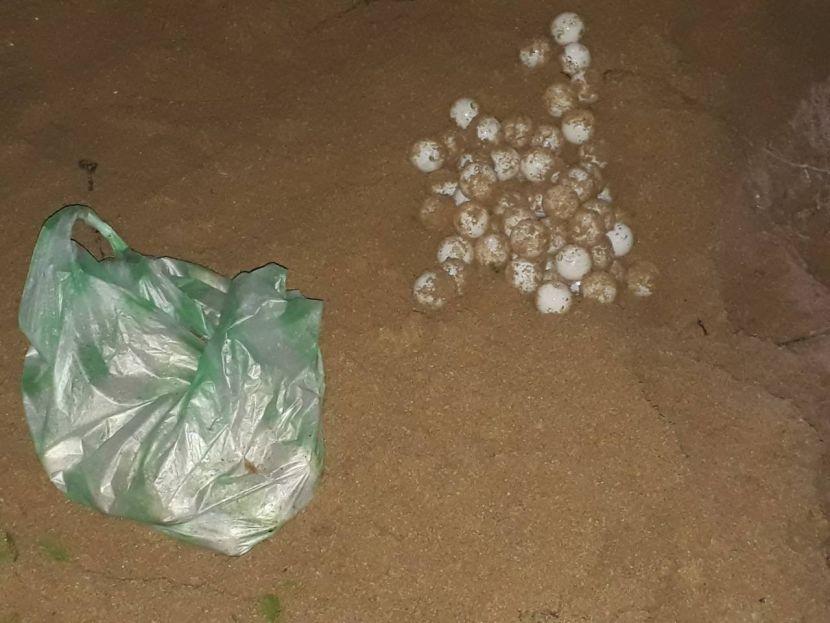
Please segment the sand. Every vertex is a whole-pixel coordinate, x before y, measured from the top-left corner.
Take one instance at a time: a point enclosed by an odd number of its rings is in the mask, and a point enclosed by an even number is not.
[[[279,596],[282,622],[314,623],[439,622],[504,623],[824,622],[830,620],[827,463],[830,297],[823,212],[792,225],[799,197],[759,208],[746,181],[769,163],[768,148],[792,161],[770,169],[780,185],[805,172],[820,185],[822,165],[799,162],[786,128],[813,85],[828,77],[827,3],[774,0],[575,2],[471,0],[122,3],[94,2],[7,2],[0,6],[0,187],[4,192],[0,238],[4,293],[0,306],[0,527],[15,541],[17,560],[0,564],[0,622],[67,621],[245,622],[270,620],[261,609],[263,596]],[[20,403],[19,377],[26,345],[16,326],[17,307],[34,241],[43,220],[63,203],[88,202],[139,251],[194,260],[229,275],[274,260],[290,268],[290,286],[325,300],[327,473],[312,504],[273,538],[238,560],[182,545],[137,524],[105,517],[65,501],[44,475],[33,452]],[[544,113],[540,95],[550,78],[520,72],[516,51],[565,8],[582,12],[590,27],[587,40],[603,78],[597,121],[613,152],[608,173],[616,199],[634,220],[639,255],[662,268],[657,295],[608,307],[586,303],[565,318],[541,317],[503,281],[475,275],[462,302],[436,318],[414,312],[409,292],[414,278],[431,264],[438,237],[417,222],[425,182],[406,161],[415,139],[444,130],[449,103],[470,93],[496,115]]]

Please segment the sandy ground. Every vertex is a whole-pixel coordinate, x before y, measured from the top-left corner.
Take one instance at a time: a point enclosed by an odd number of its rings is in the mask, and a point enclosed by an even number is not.
[[[828,76],[827,3],[748,0],[734,2],[464,1],[117,3],[4,2],[0,7],[0,178],[3,195],[0,246],[5,296],[0,301],[0,527],[14,538],[19,558],[0,566],[0,622],[267,621],[260,599],[277,594],[285,622],[643,623],[716,622],[820,623],[830,620],[826,448],[830,345],[820,335],[830,319],[827,288],[774,224],[748,202],[744,184],[753,154],[781,134],[810,85]],[[275,260],[290,268],[290,285],[326,301],[323,348],[329,385],[326,400],[327,473],[313,504],[275,537],[238,560],[185,546],[134,523],[105,517],[64,501],[42,471],[32,450],[20,403],[19,377],[26,343],[16,328],[16,311],[34,239],[44,218],[65,203],[88,202],[141,252],[187,258],[228,274]],[[413,277],[430,264],[436,240],[416,224],[423,181],[405,161],[412,140],[444,129],[448,103],[469,92],[499,116],[521,109],[541,114],[538,94],[551,76],[527,76],[517,69],[515,50],[565,8],[582,11],[591,29],[587,40],[606,79],[597,114],[615,153],[608,175],[620,203],[635,215],[640,255],[663,267],[661,289],[654,299],[601,309],[586,307],[558,321],[539,316],[503,283],[481,276],[461,305],[437,319],[415,313],[408,298]],[[99,162],[92,193],[77,163],[83,157]]]

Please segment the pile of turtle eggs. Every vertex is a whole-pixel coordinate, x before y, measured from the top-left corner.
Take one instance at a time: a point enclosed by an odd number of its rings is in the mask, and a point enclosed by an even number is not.
[[[562,48],[558,59],[562,74],[543,93],[543,103],[549,117],[538,123],[523,113],[501,120],[484,112],[476,101],[465,96],[453,102],[449,113],[456,126],[435,139],[418,140],[410,150],[410,163],[427,175],[429,195],[420,207],[420,221],[429,229],[449,235],[440,242],[436,256],[438,266],[421,274],[414,283],[413,294],[420,309],[442,310],[452,298],[463,293],[472,264],[503,274],[521,294],[534,297],[537,311],[547,314],[566,314],[579,297],[602,304],[613,304],[622,288],[639,297],[652,295],[658,270],[648,262],[629,263],[628,258],[635,241],[628,216],[616,207],[604,175],[608,160],[606,143],[596,136],[596,119],[590,108],[598,99],[598,78],[591,68],[591,53],[581,41],[585,25],[576,13],[561,13],[551,22],[551,38]],[[553,47],[547,38],[538,38],[520,49],[520,62],[532,71],[551,63]]]

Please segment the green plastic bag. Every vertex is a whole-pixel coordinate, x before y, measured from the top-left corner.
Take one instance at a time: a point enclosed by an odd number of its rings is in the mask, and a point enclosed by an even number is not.
[[[173,259],[146,257],[129,249],[123,240],[87,206],[64,207],[45,222],[36,244],[20,308],[19,325],[31,344],[25,359],[22,385],[26,415],[36,450],[53,483],[71,499],[110,514],[145,522],[167,533],[231,555],[240,555],[268,536],[309,502],[324,461],[319,419],[324,381],[318,338],[322,303],[285,289],[286,270],[272,263],[229,280],[197,265]],[[113,257],[99,261],[71,239],[73,226],[80,219],[98,231],[112,247]]]

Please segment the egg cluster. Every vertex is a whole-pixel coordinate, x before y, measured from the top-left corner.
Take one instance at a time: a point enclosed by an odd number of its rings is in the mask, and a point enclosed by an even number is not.
[[[629,217],[615,205],[605,175],[608,159],[606,142],[596,136],[596,119],[590,107],[598,100],[598,76],[592,71],[590,50],[581,42],[586,26],[578,15],[568,12],[556,16],[549,27],[553,41],[560,46],[559,63],[562,74],[542,93],[544,107],[549,116],[539,122],[522,113],[502,120],[486,113],[475,100],[464,96],[453,103],[449,115],[455,125],[439,137],[416,141],[409,154],[411,163],[428,177],[428,196],[420,207],[420,221],[429,229],[449,235],[440,242],[436,257],[438,265],[417,278],[412,291],[417,305],[426,310],[440,310],[454,297],[463,293],[472,264],[503,274],[521,294],[534,298],[539,313],[565,314],[579,297],[607,305],[615,301],[621,288],[626,287],[635,297],[651,296],[658,271],[651,263],[627,261],[635,241]],[[520,49],[519,60],[533,71],[552,62],[553,46],[547,38],[537,38]]]

